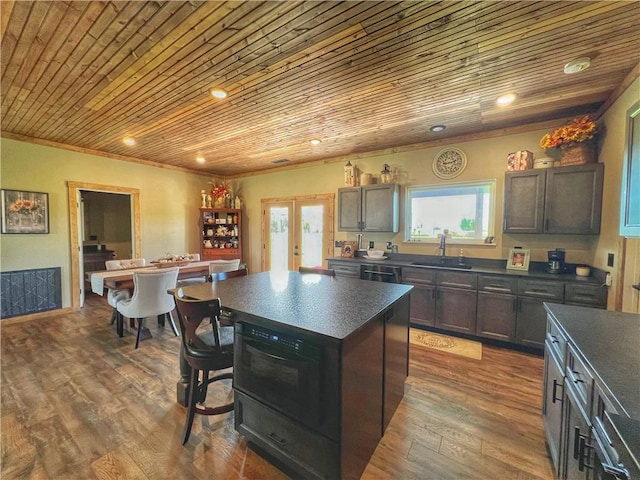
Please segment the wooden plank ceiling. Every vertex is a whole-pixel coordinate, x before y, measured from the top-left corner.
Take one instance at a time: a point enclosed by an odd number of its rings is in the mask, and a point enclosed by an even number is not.
[[[640,47],[640,9],[636,1],[520,1],[295,2],[151,1],[1,1],[1,129],[6,137],[63,144],[133,160],[152,162],[211,175],[236,176],[277,167],[274,161],[287,160],[289,166],[327,160],[551,120],[562,120],[579,113],[596,112],[638,64]],[[562,66],[578,57],[591,57],[591,67],[579,74],[565,75]],[[495,102],[499,94],[516,93],[516,103],[500,109]],[[210,87],[223,87],[230,95],[218,101],[209,94]],[[132,148],[121,143],[124,136],[134,137],[137,143]],[[429,127],[444,123],[446,131],[434,134]],[[195,162],[197,155],[206,158],[204,165]],[[310,145],[310,139],[321,139],[320,145]]]

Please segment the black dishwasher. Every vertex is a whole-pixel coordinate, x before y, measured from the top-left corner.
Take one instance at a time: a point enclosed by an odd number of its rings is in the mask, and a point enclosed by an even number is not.
[[[384,265],[376,265],[368,264],[360,266],[360,278],[366,280],[370,280],[391,283],[401,283],[401,267],[397,267]]]

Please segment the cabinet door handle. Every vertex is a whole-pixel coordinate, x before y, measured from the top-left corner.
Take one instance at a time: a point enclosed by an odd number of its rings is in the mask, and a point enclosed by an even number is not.
[[[593,445],[586,443],[586,437],[583,435],[580,436],[579,447],[578,470],[583,472],[585,468],[590,469],[594,467],[586,463],[585,464],[586,448],[593,448]]]
[[[555,335],[551,335],[551,343],[558,343],[558,340],[556,336]]]
[[[512,302],[513,310],[514,313],[517,312],[518,307],[518,303],[516,298],[514,298]]]
[[[563,387],[563,385],[558,383],[556,379],[553,380],[552,399],[552,403],[556,403],[556,401],[560,401],[558,402],[562,403],[562,398],[557,398],[556,391],[557,393],[557,388],[558,386]]]
[[[574,429],[574,434],[573,457],[574,459],[578,459],[579,453],[579,441],[581,437],[580,428],[579,426],[575,426]]]
[[[433,289],[432,292],[432,299],[434,299],[435,301],[436,297],[436,289]]]

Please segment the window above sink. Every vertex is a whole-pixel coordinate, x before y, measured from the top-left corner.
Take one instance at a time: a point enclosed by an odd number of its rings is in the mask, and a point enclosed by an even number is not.
[[[444,230],[448,230],[447,241],[454,244],[476,244],[493,243],[485,241],[495,235],[495,179],[433,185],[411,186],[406,188],[406,198],[404,242],[417,243],[436,243]]]

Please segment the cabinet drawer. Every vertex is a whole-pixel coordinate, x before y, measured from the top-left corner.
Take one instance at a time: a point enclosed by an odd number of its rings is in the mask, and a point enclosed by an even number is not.
[[[235,428],[241,433],[264,449],[269,453],[289,465],[295,464],[299,472],[306,478],[339,478],[339,449],[337,443],[331,441],[319,434],[276,412],[247,396],[235,390]]]
[[[402,270],[402,282],[408,284],[429,284],[431,285],[436,283],[436,270],[420,268],[404,267]]]
[[[437,284],[443,286],[458,288],[473,289],[477,289],[478,278],[478,274],[473,274],[449,271],[439,271],[437,275]]]
[[[565,303],[589,306],[606,307],[607,301],[607,288],[596,285],[583,285],[572,283],[567,283],[565,286]]]
[[[480,275],[478,278],[478,290],[502,293],[514,293],[516,289],[514,279],[512,278],[500,276]]]
[[[551,353],[553,354],[560,365],[564,365],[566,352],[567,340],[560,330],[556,323],[548,315],[547,326],[547,332],[546,336],[548,345]]]
[[[519,279],[517,284],[518,286],[518,294],[533,297],[562,301],[564,296],[564,284],[560,282],[540,280]]]
[[[329,268],[334,270],[335,274],[338,276],[345,276],[357,278],[360,278],[360,271],[359,264],[355,264],[335,263],[330,261],[328,264]]]
[[[591,409],[591,400],[593,385],[593,378],[588,368],[580,359],[577,353],[569,343],[568,345],[566,369],[565,370],[566,382],[571,384],[577,395],[578,405],[584,413],[585,418],[589,418],[589,413]]]

